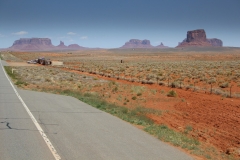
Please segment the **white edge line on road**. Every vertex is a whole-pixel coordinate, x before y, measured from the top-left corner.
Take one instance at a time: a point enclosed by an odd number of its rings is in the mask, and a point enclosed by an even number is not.
[[[39,132],[42,137],[46,143],[53,155],[56,160],[60,160],[61,158],[58,154],[54,147],[50,141],[47,137],[43,130],[31,112],[19,94],[15,88],[11,81],[8,77],[2,64],[1,59],[0,60],[1,66],[3,70],[5,75],[10,83],[14,91],[24,107],[32,120]]]

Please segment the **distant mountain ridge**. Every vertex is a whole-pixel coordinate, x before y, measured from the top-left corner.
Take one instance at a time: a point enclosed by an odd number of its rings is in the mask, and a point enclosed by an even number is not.
[[[152,46],[150,42],[151,41],[146,39],[144,40],[135,39],[131,39],[127,42],[121,47],[119,48],[170,48],[168,47],[163,45],[163,43],[159,44],[161,45],[156,46]]]
[[[88,49],[88,48],[80,46],[77,44],[71,44],[68,46],[65,45],[64,42],[60,41],[60,44],[57,46],[52,45],[51,39],[47,38],[21,38],[18,40],[14,41],[13,45],[7,49],[19,51],[43,51],[60,50],[75,50]]]

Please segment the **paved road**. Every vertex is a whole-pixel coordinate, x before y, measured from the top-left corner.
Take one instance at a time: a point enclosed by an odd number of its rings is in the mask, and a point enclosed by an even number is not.
[[[108,160],[137,160],[190,160],[192,158],[177,149],[162,142],[141,130],[134,127],[130,124],[119,119],[111,115],[96,109],[76,99],[71,97],[38,92],[22,90],[17,90],[26,104],[45,132],[62,159],[71,160],[85,159]],[[5,159],[12,159],[8,157],[10,154],[23,156],[27,153],[22,148],[26,149],[25,145],[35,144],[30,150],[35,147],[39,147],[38,153],[36,152],[36,157],[40,154],[47,157],[38,159],[50,159],[51,156],[46,145],[44,149],[44,143],[38,133],[29,119],[28,115],[24,111],[23,107],[19,103],[3,75],[1,70],[0,72],[1,78],[1,92],[6,96],[0,99],[1,105],[17,103],[18,107],[1,107],[0,114],[2,118],[9,118],[7,119],[3,119],[0,127],[0,154],[5,156]],[[9,122],[12,128],[27,129],[23,131],[9,129],[6,125],[5,121]],[[2,150],[6,145],[7,149]],[[16,140],[21,141],[16,144]],[[34,156],[34,151],[30,155]],[[15,135],[9,136],[10,133]],[[10,144],[6,143],[10,140]],[[34,158],[26,158],[29,159],[36,159]]]
[[[14,91],[6,77],[0,64],[0,160],[26,160],[30,159],[35,160],[54,160],[54,158],[43,139],[40,135],[39,131],[36,128]]]

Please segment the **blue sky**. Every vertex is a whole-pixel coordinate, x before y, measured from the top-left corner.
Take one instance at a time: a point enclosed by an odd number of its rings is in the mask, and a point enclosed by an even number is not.
[[[10,47],[14,41],[20,38],[28,38],[37,37],[42,38],[47,37],[52,40],[53,45],[58,45],[60,40],[64,41],[66,45],[73,44],[79,44],[80,46],[89,47],[115,48],[121,46],[130,39],[146,39],[150,40],[152,45],[159,45],[162,41],[166,46],[174,47],[185,38],[188,30],[201,29],[205,29],[208,38],[220,38],[223,42],[224,46],[231,46],[240,47],[240,0],[60,0],[0,0],[0,48]]]

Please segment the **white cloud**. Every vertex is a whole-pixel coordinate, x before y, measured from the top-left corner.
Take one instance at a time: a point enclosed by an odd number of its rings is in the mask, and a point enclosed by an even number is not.
[[[71,32],[66,33],[69,35],[76,35],[78,33]]]
[[[19,31],[21,32],[11,33],[14,35],[24,35],[29,33],[25,31]]]
[[[83,39],[87,39],[89,37],[85,36],[83,36],[79,38]]]

